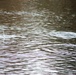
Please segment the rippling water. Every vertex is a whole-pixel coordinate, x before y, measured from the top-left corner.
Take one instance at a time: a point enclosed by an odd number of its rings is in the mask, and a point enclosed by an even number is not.
[[[67,0],[55,0],[15,0],[1,0],[0,3],[0,75],[76,75],[76,24],[75,19],[76,21],[75,1]]]

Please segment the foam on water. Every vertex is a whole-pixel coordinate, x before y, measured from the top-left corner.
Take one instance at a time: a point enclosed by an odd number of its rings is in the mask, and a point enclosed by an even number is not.
[[[61,31],[53,31],[48,34],[51,36],[53,36],[59,38],[65,39],[69,39],[76,38],[76,33],[75,32],[71,32]]]

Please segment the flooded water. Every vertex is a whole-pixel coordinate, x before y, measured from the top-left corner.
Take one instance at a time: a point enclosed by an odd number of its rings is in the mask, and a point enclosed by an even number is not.
[[[68,0],[0,0],[0,75],[76,75],[76,1]]]

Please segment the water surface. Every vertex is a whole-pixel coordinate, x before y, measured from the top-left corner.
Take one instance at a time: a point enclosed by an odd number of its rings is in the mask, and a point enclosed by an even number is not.
[[[0,75],[76,75],[76,20],[76,12],[75,7],[76,7],[75,3],[76,1],[67,0],[5,0],[1,0],[0,3]]]

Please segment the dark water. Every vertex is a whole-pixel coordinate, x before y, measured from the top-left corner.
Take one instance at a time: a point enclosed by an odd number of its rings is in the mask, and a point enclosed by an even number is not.
[[[0,0],[0,75],[76,75],[76,1],[74,0]]]

